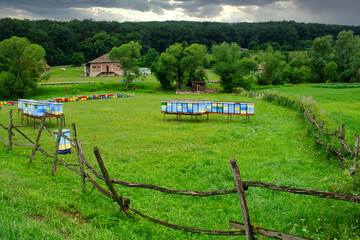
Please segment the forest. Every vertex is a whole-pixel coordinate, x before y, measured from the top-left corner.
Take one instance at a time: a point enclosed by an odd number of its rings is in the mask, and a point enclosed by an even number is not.
[[[0,41],[16,36],[25,37],[31,42],[42,46],[46,52],[45,59],[50,66],[55,66],[71,64],[74,53],[84,55],[84,61],[87,62],[110,51],[113,47],[128,43],[132,41],[137,42],[142,46],[141,52],[142,56],[152,48],[159,52],[163,52],[170,46],[176,43],[186,42],[190,45],[194,43],[204,45],[210,50],[213,45],[225,42],[230,43],[234,42],[243,48],[254,50],[265,50],[270,44],[275,50],[286,51],[304,50],[312,47],[312,42],[315,38],[329,35],[336,37],[342,30],[353,31],[355,35],[360,35],[360,26],[351,26],[308,23],[298,23],[293,21],[248,23],[189,22],[183,21],[149,22],[123,22],[95,21],[91,19],[81,20],[73,20],[66,22],[47,20],[23,20],[4,18],[0,20]]]

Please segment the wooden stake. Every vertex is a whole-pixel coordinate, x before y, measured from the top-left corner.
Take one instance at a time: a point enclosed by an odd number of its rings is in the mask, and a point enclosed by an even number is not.
[[[343,167],[344,160],[343,162],[344,154],[344,145],[340,140],[341,145],[340,152],[341,155],[340,160],[340,169],[343,170],[344,166]],[[345,124],[342,124],[342,131],[340,137],[340,139],[345,140]]]
[[[13,122],[12,113],[12,109],[10,109],[9,114],[9,120],[8,135],[8,151],[11,151],[13,143],[12,140],[12,134]]]
[[[119,195],[113,185],[111,181],[107,170],[104,164],[98,148],[96,147],[93,149],[102,173],[106,184],[110,190],[112,194],[113,199],[118,203],[123,212],[127,215],[129,215],[130,214],[128,205],[126,204],[125,203],[125,199],[120,196]]]
[[[239,169],[235,158],[230,160],[230,162],[232,169],[233,174],[235,183],[239,198],[240,202],[241,208],[244,224],[244,228],[246,235],[246,240],[252,240],[254,239],[253,234],[251,227],[250,219],[249,215],[246,201],[245,196],[245,192]]]
[[[39,144],[40,138],[46,118],[48,113],[46,111],[42,117],[39,129],[38,128],[38,133],[35,141],[34,144],[30,158],[29,162],[32,163],[34,157],[37,150]]]
[[[354,158],[354,165],[353,167],[356,172],[358,168],[359,152],[359,134],[355,134],[355,139],[354,154],[355,155]]]
[[[79,148],[79,144],[77,140],[77,136],[76,127],[75,123],[72,123],[73,136],[75,144],[75,146],[79,163],[80,170],[82,179],[82,183],[85,187],[86,183],[86,182],[84,170],[83,163]]]
[[[58,133],[55,145],[54,153],[53,157],[52,174],[54,176],[56,170],[57,164],[58,149],[59,147],[63,126],[63,123],[64,115],[62,114],[61,113],[59,126]]]

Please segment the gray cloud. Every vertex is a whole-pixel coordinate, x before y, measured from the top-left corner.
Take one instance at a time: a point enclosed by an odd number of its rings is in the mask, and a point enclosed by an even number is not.
[[[165,16],[168,10],[175,10],[182,13],[184,17],[200,20],[209,20],[221,17],[222,21],[259,21],[282,20],[293,20],[305,22],[314,22],[355,25],[360,25],[360,0],[251,0],[153,0],[56,0],[0,0],[0,18],[5,17],[29,18],[34,19],[45,18],[59,20],[65,20],[91,18],[98,20],[134,21],[137,19],[135,15],[132,17],[128,15],[128,10],[138,11],[143,14],[142,19],[146,19],[147,14],[152,17],[156,16]],[[230,12],[224,12],[225,6],[231,6],[234,11]],[[118,9],[119,14],[115,14],[112,9]],[[127,18],[125,13],[127,10]]]

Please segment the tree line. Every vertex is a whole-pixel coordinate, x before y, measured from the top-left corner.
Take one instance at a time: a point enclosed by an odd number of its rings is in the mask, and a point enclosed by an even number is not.
[[[312,46],[312,42],[315,38],[330,35],[335,37],[343,30],[352,30],[356,36],[360,34],[360,26],[350,26],[304,23],[297,23],[293,21],[253,23],[231,23],[175,21],[159,22],[135,22],[95,21],[90,19],[82,20],[61,21],[45,20],[23,20],[4,18],[0,20],[0,42],[13,36],[26,37],[31,42],[42,46],[46,52],[45,59],[50,66],[70,64],[74,61],[82,60],[86,62],[109,52],[113,47],[128,43],[132,41],[137,42],[142,46],[141,51],[142,56],[151,49],[161,53],[165,52],[168,47],[176,43],[186,42],[190,45],[194,43],[203,45],[210,49],[215,44],[220,44],[224,42],[230,43],[234,42],[243,48],[254,50],[265,50],[271,45],[274,50],[287,51],[303,50]]]

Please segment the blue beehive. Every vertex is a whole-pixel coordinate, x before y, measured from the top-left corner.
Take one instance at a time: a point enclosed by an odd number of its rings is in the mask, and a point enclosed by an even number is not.
[[[208,112],[212,112],[212,106],[211,102],[206,102],[206,111]]]
[[[242,112],[239,112],[243,115],[245,115],[247,112],[247,103],[240,103],[240,111]]]
[[[183,113],[187,113],[188,111],[188,103],[184,103],[183,101],[182,106],[182,111]]]
[[[199,113],[199,104],[197,103],[193,103],[192,109],[193,107],[193,113]]]
[[[234,114],[235,112],[235,104],[233,103],[229,103],[229,113]]]
[[[212,112],[216,113],[217,111],[217,103],[213,102],[211,103],[212,105]]]
[[[199,109],[199,113],[206,113],[206,108],[207,110],[206,106],[206,103],[204,102],[200,102],[198,103]]]
[[[254,114],[254,103],[247,103],[247,114]]]
[[[70,141],[61,136],[58,151],[58,153],[63,154],[70,153],[71,151],[71,145]],[[63,129],[61,133],[69,138],[70,138],[70,130],[66,129]],[[55,132],[54,130],[55,136],[55,141],[57,138],[57,136],[59,132],[57,129]]]
[[[61,115],[63,112],[63,104],[61,103],[53,103],[52,106],[52,110],[53,108],[52,113],[54,115]]]
[[[182,103],[181,102],[177,102],[177,105],[176,112],[180,112],[181,114],[182,110]]]
[[[166,101],[162,101],[161,104],[161,110],[162,112],[166,112],[167,108],[167,102]]]
[[[235,112],[233,113],[238,114],[242,113],[241,112],[240,107],[240,103],[235,103]]]
[[[173,101],[172,104],[172,108],[171,112],[177,112],[177,103]]]
[[[194,103],[190,102],[188,104],[188,111],[186,112],[191,113],[193,112],[193,104]]]
[[[37,104],[36,102],[35,109],[36,109],[35,116],[39,116],[39,117],[43,116],[44,112],[45,114],[46,108],[46,104],[44,103],[38,102]]]
[[[223,113],[229,113],[229,104],[227,103],[223,103]]]
[[[171,112],[172,108],[172,102],[168,101],[167,104],[167,110],[165,111],[170,112]]]

